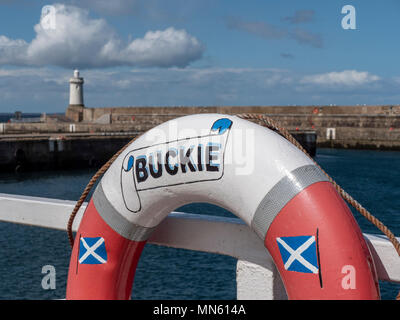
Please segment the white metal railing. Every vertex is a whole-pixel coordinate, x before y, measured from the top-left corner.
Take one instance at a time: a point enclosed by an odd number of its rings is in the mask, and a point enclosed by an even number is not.
[[[237,284],[237,298],[250,300],[265,299],[286,299],[286,293],[279,275],[270,256],[265,248],[262,242],[250,228],[239,219],[183,213],[173,212],[168,216],[154,232],[148,242],[154,244],[171,247],[221,254],[231,256],[238,260],[236,276]],[[67,223],[75,202],[71,201],[34,197],[5,194],[0,194],[0,221],[15,223],[62,230],[66,230]],[[376,266],[379,280],[400,283],[400,260],[395,250],[390,242],[385,236],[364,234],[371,251]],[[79,211],[73,225],[73,231],[76,231],[86,207],[86,202]]]

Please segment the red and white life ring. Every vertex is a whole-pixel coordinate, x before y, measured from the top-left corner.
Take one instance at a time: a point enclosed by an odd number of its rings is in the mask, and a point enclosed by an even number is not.
[[[379,299],[379,288],[374,265],[368,247],[350,210],[323,173],[310,159],[285,139],[273,131],[237,117],[217,114],[204,114],[187,116],[169,121],[148,131],[129,146],[115,161],[99,183],[88,205],[77,232],[70,262],[67,286],[67,299],[130,299],[135,270],[142,251],[151,233],[170,212],[185,204],[196,202],[207,202],[225,208],[247,223],[264,242],[281,276],[289,299]],[[350,286],[344,285],[348,270],[353,271],[354,283]]]

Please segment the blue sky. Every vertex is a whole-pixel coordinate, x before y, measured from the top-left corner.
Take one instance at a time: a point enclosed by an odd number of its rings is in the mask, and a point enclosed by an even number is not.
[[[0,112],[63,112],[68,104],[68,80],[74,68],[79,68],[85,80],[85,104],[89,107],[122,106],[189,105],[313,105],[400,104],[400,73],[398,68],[400,19],[400,2],[394,0],[374,1],[310,1],[283,0],[279,1],[169,0],[70,0],[62,2],[50,2],[30,0],[0,0]],[[340,12],[345,4],[355,7],[356,29],[343,30],[341,22],[344,15]],[[46,5],[52,6],[55,19],[43,22],[42,9]]]

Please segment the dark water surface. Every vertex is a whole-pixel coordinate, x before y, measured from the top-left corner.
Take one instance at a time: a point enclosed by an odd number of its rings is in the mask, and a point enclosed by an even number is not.
[[[64,298],[70,253],[70,249],[66,232],[0,222],[0,299],[57,299]],[[137,269],[133,291],[133,299],[236,299],[236,260],[229,257],[205,253],[147,245],[144,250]],[[316,160],[343,188],[389,227],[396,235],[400,236],[400,152],[388,152],[321,149],[317,153]],[[94,170],[70,171],[27,173],[22,175],[8,174],[0,174],[0,192],[5,193],[73,200],[77,200],[93,174]],[[229,212],[215,206],[204,204],[192,204],[179,209],[179,211],[217,215],[232,216]],[[56,290],[42,290],[41,282],[44,275],[41,273],[43,265],[53,265],[56,271]],[[382,299],[393,299],[400,289],[400,285],[380,282]],[[381,233],[359,214],[355,211],[355,216],[363,232],[368,233]]]

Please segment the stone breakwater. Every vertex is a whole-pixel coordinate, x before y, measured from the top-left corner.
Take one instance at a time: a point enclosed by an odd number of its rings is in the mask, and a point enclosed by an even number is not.
[[[237,107],[140,107],[88,108],[81,106],[69,106],[66,112],[65,117],[37,122],[0,123],[0,170],[20,170],[31,167],[41,169],[96,166],[97,167],[104,163],[125,144],[134,137],[166,121],[189,114],[206,113],[235,114],[248,113],[266,114],[291,132],[295,137],[312,155],[317,147],[350,148],[388,150],[400,150],[400,106],[311,106],[265,107],[261,106]]]
[[[261,106],[237,107],[123,107],[101,108],[88,108],[80,106],[70,106],[66,112],[66,121],[41,123],[14,123],[0,124],[0,136],[6,134],[34,134],[41,133],[45,134],[82,133],[109,133],[144,132],[159,124],[171,119],[190,114],[203,113],[217,113],[226,114],[255,113],[268,115],[284,127],[293,132],[300,131],[315,131],[317,135],[317,147],[353,148],[386,150],[400,150],[400,106],[323,106],[319,107],[309,106],[265,107]]]
[[[249,106],[237,107],[233,106],[211,107],[127,107],[97,108],[71,107],[67,109],[66,116],[79,123],[102,124],[106,126],[119,126],[124,125],[139,131],[145,131],[163,122],[183,115],[199,113],[217,113],[226,114],[255,113],[268,115],[284,127],[294,132],[299,131],[311,130],[317,132],[317,146],[322,147],[400,150],[400,105],[392,106],[387,106]]]

